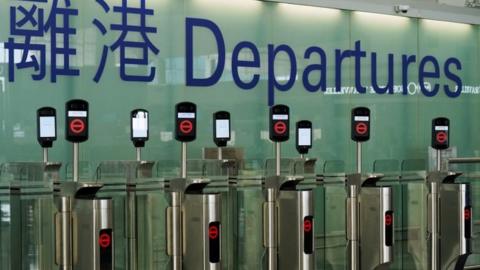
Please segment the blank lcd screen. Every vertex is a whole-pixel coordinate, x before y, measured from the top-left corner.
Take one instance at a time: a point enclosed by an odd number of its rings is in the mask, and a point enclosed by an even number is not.
[[[298,133],[298,142],[299,146],[311,146],[311,129],[309,128],[299,128]]]
[[[135,138],[147,138],[148,136],[148,112],[138,112],[134,118],[132,120],[132,137]]]
[[[56,137],[55,117],[53,116],[41,116],[40,119],[40,137],[43,138],[52,138]]]
[[[230,121],[226,119],[222,119],[220,120],[216,120],[216,129],[215,134],[216,132],[216,138],[223,139],[228,139],[230,136],[230,128],[229,123]]]
[[[177,115],[178,118],[182,118],[193,119],[195,118],[195,113],[189,113],[183,112],[179,112]]]
[[[438,131],[448,131],[449,127],[447,126],[435,126],[435,130]]]

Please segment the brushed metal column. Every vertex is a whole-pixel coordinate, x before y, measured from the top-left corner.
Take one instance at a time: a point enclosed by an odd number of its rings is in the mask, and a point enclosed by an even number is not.
[[[73,180],[74,182],[78,182],[79,180],[79,143],[73,143]]]
[[[129,270],[136,270],[138,265],[138,256],[137,251],[138,253],[137,238],[137,213],[136,204],[137,206],[136,197],[136,191],[128,190],[132,188],[131,187],[127,187],[126,202],[125,200],[126,208],[126,214],[125,212],[126,220],[126,233],[128,256],[127,261]]]
[[[267,191],[267,203],[266,207],[267,213],[266,212],[267,230],[265,233],[267,253],[267,264],[268,270],[276,270],[278,266],[277,265],[278,244],[277,237],[277,218],[276,211],[277,191],[270,187]]]
[[[349,197],[347,201],[347,227],[348,229],[347,234],[347,238],[349,241],[349,270],[359,270],[360,262],[360,256],[359,235],[359,231],[358,198],[358,188],[354,185],[349,185]]]
[[[431,255],[430,262],[431,270],[439,270],[439,227],[438,220],[439,204],[438,183],[432,182],[430,185],[430,214],[429,212],[431,239],[430,243]],[[439,151],[436,153],[439,154]]]
[[[59,266],[60,270],[73,270],[73,250],[72,235],[73,237],[72,228],[72,204],[70,196],[63,196],[59,198],[58,212],[56,215],[56,247],[55,251],[56,255],[56,262]]]

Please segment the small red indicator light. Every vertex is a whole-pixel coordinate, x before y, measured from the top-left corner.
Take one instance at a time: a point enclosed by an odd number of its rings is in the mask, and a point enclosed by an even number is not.
[[[218,238],[219,234],[219,230],[217,226],[213,225],[212,224],[209,228],[209,238],[213,240],[214,239]]]
[[[74,119],[74,120],[70,122],[70,129],[73,133],[78,134],[84,131],[85,129],[85,124],[83,120],[78,119]]]
[[[442,143],[442,144],[446,142],[448,138],[448,137],[447,133],[446,133],[442,131],[442,132],[437,133],[436,138],[436,139],[438,143]]]
[[[185,134],[186,134],[190,133],[193,129],[193,125],[191,121],[189,120],[184,120],[180,122],[179,127],[181,132]]]
[[[274,127],[274,131],[278,134],[280,134],[280,135],[285,133],[287,129],[287,127],[285,123],[281,121],[280,121],[276,123],[275,123]]]
[[[305,219],[304,222],[304,231],[308,233],[311,232],[313,226],[311,225],[313,225],[311,220],[307,219]]]
[[[385,217],[385,225],[387,226],[391,226],[393,223],[393,216],[390,214],[386,214]]]
[[[471,210],[469,208],[465,208],[464,211],[464,219],[466,220],[470,220],[471,218]]]
[[[355,128],[357,133],[361,135],[363,135],[367,133],[368,129],[367,125],[364,123],[358,123]]]
[[[106,233],[102,233],[99,238],[98,242],[99,242],[100,247],[105,248],[109,247],[111,243],[111,237],[110,235]]]

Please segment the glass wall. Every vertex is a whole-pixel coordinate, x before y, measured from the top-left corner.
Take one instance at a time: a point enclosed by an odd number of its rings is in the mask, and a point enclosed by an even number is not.
[[[321,251],[316,264],[323,269],[345,269],[345,174],[355,170],[355,146],[350,137],[350,111],[355,106],[368,106],[372,112],[372,130],[370,142],[364,144],[364,170],[390,174],[385,184],[394,185],[397,241],[394,269],[421,269],[425,268],[426,248],[424,238],[413,242],[411,231],[423,235],[426,221],[415,216],[426,216],[423,180],[429,158],[431,119],[440,115],[451,119],[451,146],[456,156],[479,156],[480,110],[480,26],[377,14],[249,0],[97,0],[50,1],[44,0],[0,0],[0,163],[42,160],[42,152],[36,140],[36,109],[45,106],[56,107],[58,116],[58,139],[50,153],[50,160],[63,162],[62,178],[71,178],[71,145],[64,140],[65,101],[80,97],[90,102],[90,140],[81,145],[82,177],[94,179],[97,165],[104,160],[130,160],[135,158],[135,150],[130,140],[130,111],[139,107],[150,111],[150,139],[143,153],[145,160],[161,161],[156,166],[177,175],[180,146],[174,139],[174,105],[181,101],[196,102],[198,110],[197,140],[189,144],[190,159],[201,159],[203,147],[212,147],[212,112],[228,109],[232,117],[232,139],[229,145],[243,149],[244,159],[257,161],[236,193],[238,237],[246,239],[236,247],[239,269],[257,267],[262,258],[260,204],[264,200],[261,186],[263,161],[274,156],[274,146],[268,139],[268,105],[281,103],[291,106],[291,123],[305,119],[312,121],[314,126],[314,146],[309,155],[318,158],[317,173],[325,173],[325,185],[315,191],[319,217],[317,239],[322,239],[316,248]],[[158,198],[143,194],[144,214],[161,224],[163,212],[150,211],[151,205],[168,205],[163,193]],[[0,192],[0,227],[11,229],[10,212],[11,198]],[[296,157],[293,128],[290,141],[282,146],[285,157]],[[154,232],[149,223],[140,230],[153,231],[153,239],[164,241],[163,227]],[[164,248],[146,240],[141,249],[153,249],[163,254]],[[26,201],[27,213],[42,206]],[[10,234],[4,228],[0,238],[10,242]],[[404,171],[416,171],[406,184]],[[154,266],[163,265],[167,259],[160,257]],[[456,93],[460,85],[463,93],[458,97],[448,97]],[[422,254],[410,249],[419,246]],[[7,245],[2,250],[13,248]]]
[[[214,111],[224,109],[231,111],[234,136],[231,144],[245,149],[245,157],[262,159],[273,155],[273,148],[266,135],[268,102],[285,103],[291,107],[292,120],[309,119],[313,121],[315,130],[313,155],[325,160],[345,160],[347,171],[353,170],[354,145],[349,138],[349,113],[352,106],[365,105],[372,109],[373,132],[371,141],[365,145],[366,166],[370,167],[375,159],[397,159],[426,158],[430,120],[439,115],[451,118],[452,126],[451,144],[458,148],[458,156],[478,155],[479,146],[476,134],[480,131],[480,124],[475,119],[479,109],[479,26],[347,11],[253,1],[192,0],[188,1],[168,0],[144,1],[127,1],[133,7],[139,7],[142,2],[154,14],[145,16],[145,26],[156,33],[146,32],[144,36],[134,31],[125,31],[126,37],[112,25],[121,25],[121,1],[106,1],[107,11],[95,1],[58,1],[56,9],[52,9],[52,1],[4,1],[0,10],[0,41],[5,42],[0,48],[1,115],[2,125],[0,141],[4,150],[0,156],[1,161],[41,160],[41,153],[36,142],[35,110],[42,106],[52,106],[58,109],[59,138],[51,152],[51,160],[67,161],[72,148],[64,140],[64,102],[72,98],[84,98],[90,102],[91,139],[82,146],[82,159],[94,163],[108,159],[131,159],[134,153],[129,140],[129,111],[140,106],[151,111],[151,138],[147,145],[146,158],[153,160],[176,159],[179,152],[172,135],[174,103],[187,100],[198,103],[199,135],[189,150],[194,157],[200,157],[202,147],[211,146],[211,116]],[[207,87],[186,86],[186,17],[212,21],[221,32],[225,47],[225,63],[222,75],[214,85]],[[71,69],[79,70],[78,76],[61,75],[64,62],[60,48],[65,47],[60,31],[56,31],[56,45],[52,46],[52,31],[48,30],[41,36],[31,36],[30,41],[10,28],[13,11],[18,22],[24,16],[19,7],[43,9],[45,22],[52,12],[57,12],[57,28],[63,25],[59,13],[67,2],[72,4],[65,9],[78,10],[78,16],[69,16],[69,26],[77,31],[69,37],[69,45],[77,51],[69,57]],[[192,65],[194,78],[210,78],[218,66],[218,45],[211,28],[193,26]],[[430,98],[420,93],[419,67],[424,56],[433,56],[438,64],[438,76],[424,76],[427,87],[439,86],[438,94]],[[295,53],[296,72],[290,91],[280,91],[269,86],[274,78],[281,86],[289,83],[291,63],[287,53],[281,49],[269,63],[269,44],[272,50],[286,44]],[[232,67],[232,57],[250,61],[256,58],[251,49],[243,48],[236,56],[233,49],[242,41],[250,42],[258,49],[259,67]],[[40,72],[31,66],[35,55],[38,63],[43,55],[32,49],[33,44],[45,45],[45,74],[41,80],[33,80],[32,75]],[[326,93],[315,87],[308,92],[303,82],[303,74],[313,64],[325,65],[325,75],[317,69],[308,74],[309,84],[314,86],[326,77]],[[443,88],[448,86],[453,90],[457,83],[445,73],[445,68],[461,79],[464,93],[456,98],[447,97]],[[356,57],[344,57],[339,69],[337,53],[355,49],[357,43],[365,54],[356,67]],[[387,85],[391,72],[395,94],[374,94],[371,87],[374,79],[379,86]],[[241,89],[235,83],[231,70],[238,71],[240,81],[249,82],[258,74],[260,81],[250,90]],[[135,49],[117,41],[144,41],[146,36],[158,52],[149,47]],[[126,75],[152,76],[149,82],[126,81],[121,74],[124,65]],[[30,44],[30,51],[17,48],[14,53],[9,48],[9,37],[17,44]],[[313,45],[325,51],[324,59],[314,51],[307,60],[304,52]],[[141,25],[140,14],[128,14],[126,24]],[[407,70],[403,69],[404,56],[414,56],[416,61],[409,63]],[[435,64],[426,60],[423,70],[435,73]],[[295,155],[294,146],[292,142],[284,149],[288,155]],[[446,65],[448,58],[459,59],[461,69],[454,64]],[[335,92],[335,81],[341,79],[343,92]],[[146,59],[133,65],[121,58]],[[102,76],[96,77],[101,69],[105,47],[106,55]],[[408,95],[401,94],[405,74]],[[366,94],[356,94],[355,88],[366,87]],[[9,68],[14,72],[14,80],[9,82]],[[389,65],[389,53],[393,58],[393,71]],[[99,29],[98,24],[104,25],[105,35]],[[58,61],[52,69],[53,54]],[[13,53],[14,63],[9,63],[9,56]],[[125,56],[121,55],[121,46],[125,47]]]

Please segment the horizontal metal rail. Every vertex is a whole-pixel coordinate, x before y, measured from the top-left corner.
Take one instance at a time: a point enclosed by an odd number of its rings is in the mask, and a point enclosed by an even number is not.
[[[447,161],[448,164],[471,164],[480,163],[480,157],[464,157],[462,158],[448,158]]]

